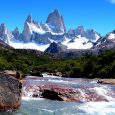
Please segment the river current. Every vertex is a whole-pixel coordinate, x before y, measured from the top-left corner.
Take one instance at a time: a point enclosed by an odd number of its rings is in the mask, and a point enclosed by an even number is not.
[[[24,92],[27,93],[27,96],[22,98],[22,104],[20,108],[17,112],[11,114],[17,115],[115,115],[115,85],[106,85],[98,84],[97,85],[96,80],[80,79],[61,78],[54,78],[50,77],[44,78],[34,78],[30,76],[28,76],[26,80],[27,80],[29,85],[32,84],[43,84],[47,83],[54,84],[62,84],[66,86],[70,86],[80,90],[81,94],[84,98],[80,101],[82,102],[70,102],[54,101],[46,99],[38,98],[32,98],[30,94],[29,96],[29,92]],[[93,101],[95,97],[90,101],[86,100],[84,95],[89,91],[91,91],[103,97],[107,100],[106,102],[102,101]],[[3,112],[2,114],[0,114],[1,115],[3,115]],[[9,112],[8,115],[10,115],[10,114]],[[6,114],[8,113],[5,113]]]

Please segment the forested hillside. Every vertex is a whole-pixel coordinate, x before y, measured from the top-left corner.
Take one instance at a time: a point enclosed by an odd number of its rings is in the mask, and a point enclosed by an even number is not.
[[[40,52],[37,52],[33,50],[32,51],[26,50],[13,50],[15,49],[8,50],[0,49],[0,71],[7,70],[13,70],[20,71],[23,75],[24,76],[30,74],[31,72],[38,73],[46,72],[53,73],[60,72],[63,76],[64,77],[75,77],[96,78],[115,78],[115,51],[114,49],[108,50],[99,54],[98,56],[94,55],[87,55],[87,54],[79,58],[69,59],[57,59],[53,58],[50,56]]]

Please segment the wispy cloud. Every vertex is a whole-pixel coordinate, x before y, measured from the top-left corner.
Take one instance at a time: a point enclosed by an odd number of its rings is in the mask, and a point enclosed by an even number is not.
[[[115,0],[110,0],[110,3],[115,4]]]

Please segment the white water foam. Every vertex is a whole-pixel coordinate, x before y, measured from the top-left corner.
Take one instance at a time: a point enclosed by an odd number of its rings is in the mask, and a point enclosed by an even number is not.
[[[79,107],[79,109],[80,109],[84,111],[89,115],[115,115],[115,108],[114,110],[115,106],[115,102],[90,102],[86,103]]]
[[[59,80],[57,80],[53,79],[55,80],[52,79],[47,80],[50,82],[61,83],[59,82],[64,83],[69,81]]]
[[[115,98],[113,98],[111,94],[112,92],[110,88],[106,86],[102,86],[100,87],[96,87],[92,89],[96,91],[98,95],[100,95],[104,97],[109,101],[111,101],[115,102]]]
[[[22,100],[27,101],[38,100],[36,101],[42,100],[46,100],[43,98],[38,98],[26,97],[22,97]]]
[[[44,76],[42,77],[51,78],[61,78],[61,76],[55,76],[52,74],[53,75],[49,75],[46,73],[41,74]]]

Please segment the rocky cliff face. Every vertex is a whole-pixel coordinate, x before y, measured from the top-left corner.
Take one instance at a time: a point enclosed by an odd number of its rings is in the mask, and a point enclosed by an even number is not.
[[[14,31],[13,30],[12,34],[14,37],[14,39],[18,41],[19,39],[20,33],[18,29],[18,27],[16,27]]]
[[[9,42],[13,37],[12,33],[9,31],[4,23],[3,22],[0,26],[0,39],[4,41],[5,43],[9,44]]]
[[[60,44],[62,43],[56,43],[55,42],[51,43],[51,45],[44,51],[47,53],[56,53],[63,52],[67,50],[67,46]]]
[[[50,13],[48,17],[46,22],[54,33],[65,33],[66,32],[66,28],[64,23],[63,16],[60,15],[58,11],[59,10],[54,10],[54,12]]]
[[[22,33],[23,37],[22,40],[23,40],[28,42],[32,40],[31,39],[32,33],[31,28],[29,24],[32,24],[32,19],[30,15],[29,15],[26,20],[24,25],[24,29]]]
[[[79,27],[75,29],[71,29],[68,31],[68,35],[70,38],[73,37],[81,35],[83,37],[84,37],[93,42],[95,42],[102,36],[94,30],[92,29],[84,30],[86,29],[82,26],[77,26]]]
[[[19,108],[21,104],[21,94],[22,84],[16,79],[6,74],[2,73],[0,73],[0,111],[15,110]]]
[[[104,49],[115,48],[115,31],[108,33],[106,36],[102,37],[99,39],[98,40],[95,44],[93,48],[96,49]]]

